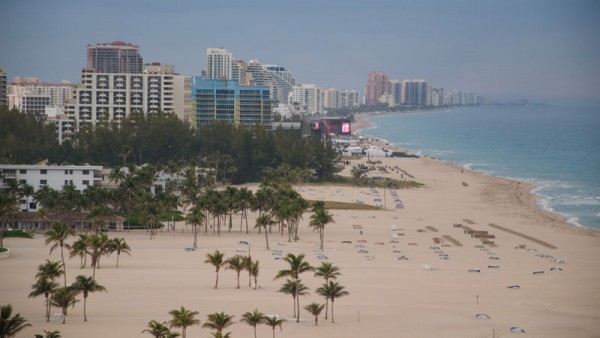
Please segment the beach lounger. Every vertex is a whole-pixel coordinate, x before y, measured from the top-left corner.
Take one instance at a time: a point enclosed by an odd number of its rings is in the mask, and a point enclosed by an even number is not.
[[[497,269],[501,267],[498,265],[488,265],[488,268],[493,269]]]
[[[511,285],[507,287],[510,289],[520,289],[520,285]]]
[[[559,267],[553,267],[549,270],[552,271],[562,271],[563,269]]]
[[[391,251],[394,253],[401,253],[401,250],[395,250]]]
[[[449,260],[449,259],[448,255],[441,255],[438,257],[442,260]]]
[[[403,260],[407,260],[409,259],[405,256],[401,256],[396,258],[401,261]]]
[[[517,327],[511,327],[510,330],[512,333],[525,333],[525,330],[523,328]]]
[[[544,271],[534,271],[532,274],[536,275],[537,274],[544,274]]]
[[[193,251],[195,251],[195,249],[191,247],[188,247],[184,248],[184,251],[188,252]]]
[[[432,266],[431,266],[428,264],[423,264],[422,267],[423,270],[427,271],[431,271],[433,270]]]
[[[358,243],[367,243],[367,240],[366,240],[360,239],[362,240],[357,240]]]
[[[344,240],[342,241],[341,242],[341,243],[346,244],[352,244],[352,241]]]
[[[384,242],[374,242],[375,245],[384,245]]]
[[[489,259],[494,260],[500,260],[500,258],[498,257],[489,257]]]
[[[367,250],[359,250],[358,253],[361,254],[367,254],[370,252]]]
[[[400,241],[394,240],[390,240],[390,243],[398,244],[399,242]]]
[[[565,261],[561,259],[554,259],[554,261],[552,262],[557,263],[565,263]]]
[[[473,273],[479,273],[481,272],[480,269],[469,269],[468,272]]]
[[[418,246],[418,244],[413,242],[407,244],[410,246]]]
[[[475,315],[475,319],[480,320],[487,320],[491,319],[490,316],[484,313],[479,313]]]

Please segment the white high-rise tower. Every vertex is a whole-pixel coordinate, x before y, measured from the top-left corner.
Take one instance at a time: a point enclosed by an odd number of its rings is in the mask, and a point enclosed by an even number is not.
[[[223,48],[207,48],[206,52],[207,62],[206,74],[208,79],[228,80],[232,80],[232,53],[227,50]]]

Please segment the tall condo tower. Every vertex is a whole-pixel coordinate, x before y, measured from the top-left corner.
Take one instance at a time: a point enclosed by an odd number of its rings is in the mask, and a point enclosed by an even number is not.
[[[214,80],[232,80],[232,53],[227,50],[223,48],[206,48],[207,72],[207,78]]]
[[[87,68],[98,73],[143,73],[143,60],[139,52],[139,46],[129,43],[121,41],[117,41],[109,43],[99,43],[87,46]]]

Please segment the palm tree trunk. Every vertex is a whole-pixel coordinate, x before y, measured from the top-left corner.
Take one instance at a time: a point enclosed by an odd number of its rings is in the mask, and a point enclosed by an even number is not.
[[[268,236],[267,229],[265,227],[265,234],[266,244],[267,250],[271,250],[269,249],[269,245]]]
[[[328,318],[328,300],[330,299],[326,298],[326,305],[325,320],[329,319]]]
[[[332,299],[331,315],[331,323],[334,323],[334,299]]]
[[[84,252],[83,260],[83,264],[82,268],[86,268],[87,262],[87,253]]]
[[[240,289],[240,274],[241,273],[237,272],[237,289]]]
[[[230,210],[229,215],[229,226],[228,231],[231,232],[232,226],[232,214],[233,214],[232,210]]]
[[[254,338],[257,338],[256,325],[254,325]]]
[[[219,288],[218,287],[219,273],[217,269],[216,274],[215,289]]]
[[[257,277],[254,277],[254,284],[255,284],[254,288],[256,291],[257,287]]]
[[[83,309],[84,313],[84,321],[87,322],[86,303],[87,305],[87,297],[84,297]]]
[[[300,315],[300,308],[299,297],[297,294],[296,298],[297,296],[297,313],[296,322],[299,323]]]
[[[247,234],[249,233],[248,222],[247,213],[247,209],[244,209],[243,213],[245,221],[246,233]]]
[[[197,225],[193,225],[194,233],[194,240],[193,247],[195,250],[198,246],[197,245]]]
[[[186,327],[182,327],[182,333],[181,337],[184,338],[186,338]]]
[[[315,326],[318,326],[318,315],[315,315]]]
[[[297,296],[293,295],[293,314],[295,318],[296,316],[296,297]]]
[[[46,321],[49,322],[50,316],[50,306],[49,295],[47,295],[46,298]]]
[[[68,286],[67,285],[66,267],[65,263],[64,254],[64,249],[63,251],[64,245],[61,244],[61,256],[63,267],[64,287]]]
[[[272,328],[273,332],[273,333],[272,337],[275,338],[275,327]]]
[[[63,318],[62,323],[62,324],[66,324],[66,320],[67,310],[64,306],[62,309]]]
[[[120,252],[117,252],[116,267],[117,269],[119,265]]]

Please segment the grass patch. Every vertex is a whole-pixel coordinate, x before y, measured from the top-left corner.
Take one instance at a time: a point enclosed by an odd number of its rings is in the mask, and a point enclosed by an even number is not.
[[[506,232],[517,236],[528,240],[548,248],[553,249],[557,249],[557,247],[549,243],[531,236],[522,233],[493,223],[490,223],[489,226],[496,229],[501,230]]]
[[[329,184],[334,184],[347,186],[368,187],[399,189],[419,188],[424,186],[424,184],[415,181],[409,180],[400,180],[384,177],[363,177],[358,180],[351,177],[337,175],[332,178],[333,179],[317,182],[324,185]]]
[[[13,230],[5,230],[3,233],[3,237],[6,238],[26,238],[31,239],[33,238],[33,234],[29,232],[24,231],[20,229],[17,229]]]
[[[325,205],[325,208],[329,209],[352,210],[381,210],[381,208],[374,206],[366,204],[354,203],[350,202],[328,201],[323,201]],[[310,200],[309,199],[309,203],[313,204],[318,201]]]

